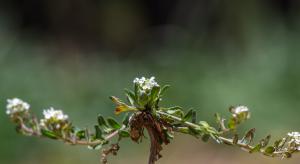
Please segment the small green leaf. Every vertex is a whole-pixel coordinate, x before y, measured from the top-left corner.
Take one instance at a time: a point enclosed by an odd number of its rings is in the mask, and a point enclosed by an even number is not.
[[[279,143],[278,148],[282,148],[286,143],[287,142],[287,138],[282,138],[281,142]]]
[[[90,144],[88,147],[88,149],[95,150],[100,150],[102,148],[102,144],[98,144],[98,145],[91,146]]]
[[[185,127],[179,127],[177,128],[179,132],[186,134],[190,134],[190,132],[189,128]]]
[[[220,114],[219,113],[215,113],[214,117],[215,115],[215,119],[217,124],[221,124],[222,119],[221,118]]]
[[[170,132],[168,130],[164,130],[164,134],[166,135],[168,139],[173,139],[174,137],[174,135]]]
[[[45,130],[46,129],[41,129],[41,132],[43,136],[53,139],[57,139],[58,137],[53,131]]]
[[[99,114],[98,117],[98,124],[101,129],[106,133],[109,133],[112,129],[108,127],[108,125],[103,116]]]
[[[199,124],[202,126],[206,129],[210,128],[210,125],[205,121],[199,121]]]
[[[249,151],[249,153],[259,152],[262,147],[262,145],[261,144],[257,144],[256,146]]]
[[[134,86],[134,93],[137,98],[138,96],[139,88],[138,84],[135,83]]]
[[[160,96],[161,98],[165,92],[170,88],[170,85],[164,85],[161,90],[159,94]]]
[[[184,116],[182,120],[183,122],[188,120],[192,117],[193,113],[193,111],[191,108]]]
[[[182,118],[184,114],[182,110],[176,109],[178,110],[172,110],[174,109],[170,110],[165,111],[169,114],[177,116],[181,118]]]
[[[217,134],[213,133],[209,133],[210,137],[216,141],[216,142],[220,144],[221,142],[222,144],[222,141]]]
[[[102,144],[101,144],[94,146],[94,150],[100,150],[102,148]]]
[[[75,132],[76,136],[80,139],[86,138],[85,137],[85,130],[79,130]]]
[[[117,130],[115,129],[120,129],[121,127],[121,125],[116,121],[112,118],[108,118],[107,121],[110,126],[114,129]]]
[[[130,133],[129,132],[124,130],[120,130],[119,132],[119,136],[123,138],[125,138],[130,137]]]
[[[158,86],[154,86],[151,91],[150,98],[151,103],[153,104],[159,97],[160,87]]]
[[[104,118],[100,113],[98,116],[98,125],[101,127],[106,126],[107,128],[107,124]]]
[[[238,135],[236,133],[233,137],[233,145],[236,145],[238,142]]]
[[[268,135],[268,136],[260,141],[260,144],[262,147],[263,148],[267,146],[270,140],[271,136],[272,135]]]
[[[113,96],[108,97],[112,100],[112,102],[116,104],[117,105],[119,105],[126,104],[124,103],[118,98],[114,96]]]
[[[95,136],[98,140],[99,139],[103,140],[102,133],[102,132],[99,126],[97,125],[94,126],[95,129],[95,133],[96,131]]]
[[[194,123],[196,123],[197,119],[197,115],[196,111],[193,111],[192,114],[192,118],[191,122]]]
[[[234,118],[230,118],[228,122],[228,128],[232,130],[236,129],[236,122]]]
[[[143,107],[148,103],[149,99],[148,95],[145,93],[141,93],[139,97],[139,102],[138,100],[139,105]]]
[[[270,155],[275,151],[275,148],[272,146],[268,146],[270,147],[267,147],[264,151],[265,154]]]
[[[210,136],[209,134],[205,134],[201,137],[202,141],[207,142],[209,140]]]
[[[133,106],[135,104],[136,100],[135,94],[130,90],[126,89],[125,90],[128,102]]]
[[[275,149],[281,149],[285,144],[287,140],[286,138],[282,138],[282,139],[275,141],[274,144]]]
[[[252,141],[254,137],[255,128],[253,128],[249,130],[242,139],[241,142],[246,144],[250,144]]]
[[[128,126],[129,121],[130,117],[129,113],[125,113],[125,114],[122,121],[123,125]]]
[[[199,130],[191,127],[188,127],[189,131],[189,135],[190,134],[198,138],[198,137],[200,134]]]

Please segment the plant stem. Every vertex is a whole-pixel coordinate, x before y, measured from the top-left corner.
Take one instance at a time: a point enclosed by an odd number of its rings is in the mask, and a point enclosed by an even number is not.
[[[181,122],[187,126],[194,128],[200,128],[200,125],[199,125],[186,121],[183,122],[181,118],[171,115],[162,111],[157,111],[158,114],[163,115],[167,117],[172,118],[174,120]],[[242,143],[240,139],[235,145],[239,146],[240,147],[244,150],[248,151],[249,152],[252,148],[253,150],[253,146],[246,144]],[[217,137],[224,143],[226,144],[233,145],[234,145],[233,140],[234,139],[229,139],[221,136]]]
[[[120,131],[125,129],[126,127],[124,124],[121,128],[111,133],[104,138],[104,140],[100,140],[92,141],[93,142],[84,140],[79,140],[74,143],[76,145],[83,145],[92,146],[100,144],[104,141],[109,140],[115,136],[118,135],[118,134]]]
[[[119,134],[120,131],[125,129],[126,127],[124,124],[120,129],[116,130],[109,134],[103,139],[105,140],[97,140],[93,141],[83,140],[75,140],[71,138],[66,138],[60,137],[59,140],[60,140],[73,145],[79,145],[94,146],[103,143],[103,141],[105,141],[109,140],[115,136]],[[18,119],[20,122],[20,126],[23,131],[24,132],[28,135],[42,137],[38,127],[38,131],[34,130],[31,128],[27,127],[22,118],[20,116]]]
[[[243,143],[242,140],[238,140],[238,142],[236,143],[234,143],[233,139],[227,138],[222,136],[218,136],[218,139],[222,141],[222,143],[224,143],[228,145],[235,145],[241,148],[241,149],[250,153],[253,148],[254,150],[254,146],[252,146],[248,144]],[[169,114],[162,111],[155,111],[159,114],[172,119],[176,121],[182,122],[185,125],[189,127],[196,128],[200,128],[201,126],[197,124],[186,121],[184,121],[180,118]],[[265,150],[261,148],[260,147],[259,152],[260,152],[264,155],[274,157],[280,157],[284,158],[285,151],[276,151],[272,152],[272,154],[265,153]],[[175,128],[174,130],[176,130]]]

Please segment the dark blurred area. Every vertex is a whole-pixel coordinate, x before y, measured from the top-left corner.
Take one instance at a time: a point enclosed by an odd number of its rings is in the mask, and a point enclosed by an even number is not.
[[[300,45],[300,0],[294,0],[200,0],[196,1],[172,0],[146,0],[142,1],[132,0],[0,0],[0,106],[4,109],[0,114],[0,137],[1,141],[0,156],[0,164],[15,164],[94,163],[99,162],[99,152],[89,150],[84,147],[74,147],[50,140],[25,137],[16,133],[5,112],[6,98],[18,97],[30,103],[33,111],[40,117],[43,109],[53,106],[68,114],[75,125],[92,128],[96,121],[95,117],[99,112],[106,116],[113,116],[113,105],[107,97],[113,95],[123,98],[123,88],[131,88],[134,77],[147,76],[155,76],[160,84],[171,84],[171,88],[164,99],[162,106],[182,106],[186,109],[193,107],[198,110],[199,120],[205,120],[214,125],[213,113],[218,112],[228,117],[227,108],[231,105],[247,105],[252,113],[252,118],[240,128],[240,134],[250,128],[257,128],[257,141],[271,133],[274,141],[291,131],[299,131],[300,97]],[[252,163],[275,164],[294,164],[299,163],[300,156],[287,160],[266,158],[259,155],[250,155],[237,149],[212,143],[204,143],[190,136],[176,135],[174,142],[162,151],[164,158],[157,163],[173,163],[248,164]],[[146,139],[142,144],[136,144],[126,141],[121,144],[121,150],[116,158],[110,158],[111,163],[146,163],[149,145]]]
[[[134,0],[113,0],[111,1],[103,0],[11,0],[1,0],[1,12],[8,20],[10,27],[24,37],[32,35],[40,39],[48,41],[58,42],[63,46],[73,46],[88,50],[103,49],[116,51],[122,54],[127,54],[135,49],[148,44],[153,44],[159,46],[164,44],[174,37],[173,35],[184,35],[177,38],[179,42],[189,42],[189,46],[212,46],[218,49],[224,42],[242,50],[246,44],[245,38],[248,24],[259,22],[265,24],[281,21],[283,26],[289,31],[294,32],[299,28],[299,8],[300,2],[297,0],[268,0],[240,1],[236,0],[226,1],[219,0],[203,1],[193,1],[167,0],[163,1],[155,0],[146,0],[142,1]],[[197,42],[200,38],[201,43]]]

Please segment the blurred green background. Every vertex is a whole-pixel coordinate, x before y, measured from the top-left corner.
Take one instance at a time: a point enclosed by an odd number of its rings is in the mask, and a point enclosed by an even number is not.
[[[252,113],[252,117],[241,129],[241,133],[248,128],[257,127],[256,141],[270,133],[277,139],[292,131],[299,131],[300,97],[300,45],[300,2],[296,0],[252,0],[244,1],[232,0],[228,1],[216,0],[207,1],[203,0],[196,1],[172,0],[147,0],[143,1],[131,0],[90,0],[86,1],[76,0],[0,0],[0,105],[4,111],[0,113],[1,131],[0,164],[44,164],[99,163],[99,153],[80,146],[69,146],[59,142],[22,136],[16,133],[5,112],[6,98],[18,97],[30,103],[33,111],[41,117],[42,110],[51,106],[62,109],[68,114],[76,126],[92,128],[96,121],[96,116],[99,112],[106,116],[113,115],[114,106],[107,97],[113,95],[124,98],[122,89],[132,87],[132,81],[135,77],[146,76],[155,76],[160,84],[171,84],[171,88],[164,98],[163,105],[168,106],[179,105],[185,108],[193,107],[198,110],[199,119],[207,120],[214,125],[213,114],[218,112],[228,116],[228,106],[233,105],[247,105]],[[258,154],[250,155],[236,148],[212,143],[205,143],[190,136],[176,135],[174,141],[162,151],[163,157],[158,163],[174,163],[249,164],[254,162],[268,164],[299,163],[300,155],[288,160],[271,159]],[[111,163],[119,164],[127,163],[140,164],[147,163],[148,143],[146,139],[141,145],[126,141],[121,143],[121,150],[116,158],[110,158]]]

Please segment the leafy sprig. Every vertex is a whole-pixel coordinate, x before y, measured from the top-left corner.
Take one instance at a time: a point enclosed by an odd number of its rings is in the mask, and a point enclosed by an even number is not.
[[[97,122],[92,132],[87,128],[81,128],[74,126],[67,116],[60,110],[56,110],[52,108],[43,111],[45,118],[39,120],[31,113],[29,104],[17,98],[9,99],[6,112],[10,117],[12,121],[16,124],[16,128],[19,133],[29,136],[35,136],[59,140],[72,145],[85,145],[92,149],[102,149],[101,159],[102,163],[107,163],[107,156],[110,154],[116,155],[119,148],[118,143],[125,138],[129,138],[135,142],[141,142],[145,138],[144,131],[147,131],[150,141],[150,153],[148,163],[153,164],[161,157],[160,151],[163,149],[162,144],[168,145],[174,137],[174,132],[186,134],[202,139],[205,142],[211,139],[220,144],[236,146],[250,153],[260,152],[264,155],[272,157],[290,158],[292,154],[300,151],[300,133],[296,132],[287,133],[287,136],[275,141],[274,143],[270,144],[271,135],[268,135],[256,144],[252,144],[255,132],[254,128],[250,129],[243,135],[238,134],[238,126],[250,118],[250,114],[249,109],[245,106],[233,106],[229,108],[231,114],[230,118],[226,119],[215,113],[215,120],[219,127],[214,127],[205,121],[198,121],[196,111],[192,109],[187,111],[178,106],[170,107],[161,107],[159,104],[170,85],[161,86],[156,82],[154,76],[148,79],[143,77],[134,79],[134,90],[125,89],[125,93],[128,104],[113,96],[109,97],[116,106],[115,110],[115,114],[126,113],[121,124],[110,117],[106,119],[100,114],[97,118]],[[114,137],[118,139],[113,140]]]

